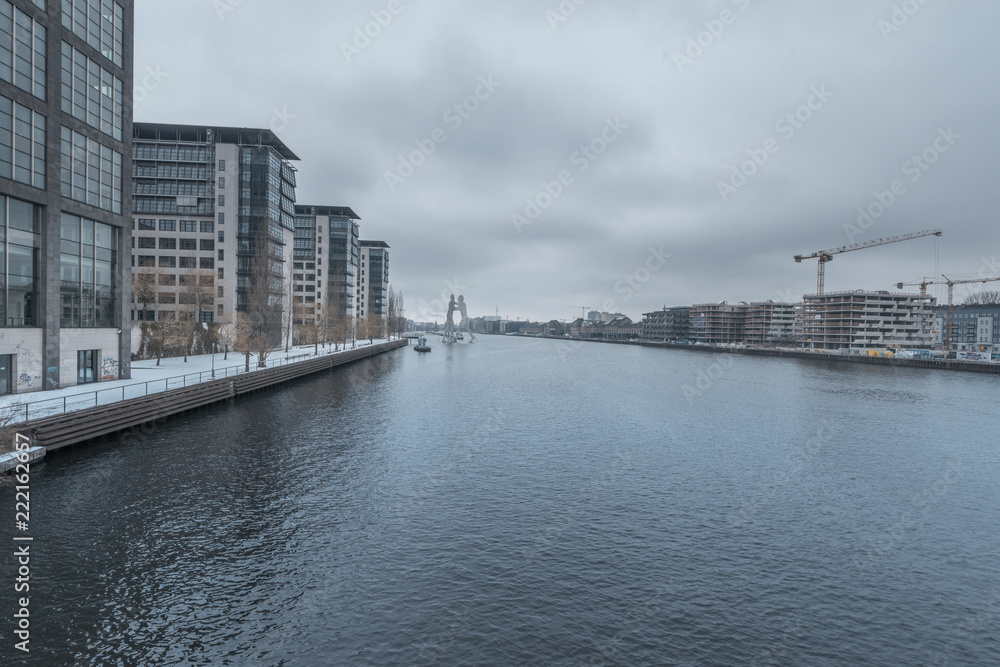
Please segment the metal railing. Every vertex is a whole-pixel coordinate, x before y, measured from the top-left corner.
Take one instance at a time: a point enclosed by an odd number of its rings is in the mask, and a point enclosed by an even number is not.
[[[27,402],[22,405],[12,404],[11,408],[17,411],[19,420],[23,409],[24,422],[114,403],[130,399],[141,398],[149,395],[249,373],[276,368],[308,359],[313,359],[342,353],[349,350],[344,347],[336,351],[329,349],[318,352],[309,352],[267,361],[265,367],[258,367],[256,359],[251,355],[250,370],[246,371],[245,361],[237,365],[125,385],[111,388],[46,400]],[[369,343],[359,341],[355,349],[369,346]]]

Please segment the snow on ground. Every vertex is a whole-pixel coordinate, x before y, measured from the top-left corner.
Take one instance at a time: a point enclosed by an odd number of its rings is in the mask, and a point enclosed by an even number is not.
[[[56,390],[17,395],[0,396],[0,410],[6,413],[9,409],[17,414],[16,421],[22,421],[26,413],[29,420],[112,403],[235,375],[244,373],[245,360],[242,355],[230,351],[226,360],[224,354],[189,356],[186,363],[182,357],[162,358],[158,367],[155,359],[131,362],[132,379],[109,381],[74,386]],[[287,353],[282,349],[273,351],[266,360],[267,368],[316,358],[313,345],[292,347]],[[351,348],[334,353],[331,347],[320,347],[319,356],[342,354]],[[251,355],[250,372],[258,372],[256,358]],[[358,341],[357,348],[368,346],[369,341]],[[385,343],[386,339],[375,339],[372,344]],[[214,365],[214,379],[211,373]]]

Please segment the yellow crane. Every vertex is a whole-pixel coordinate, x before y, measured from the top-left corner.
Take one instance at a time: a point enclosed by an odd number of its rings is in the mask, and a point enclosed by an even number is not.
[[[824,291],[825,273],[825,264],[833,260],[833,255],[884,245],[933,235],[939,237],[944,233],[939,229],[928,230],[897,236],[885,238],[864,242],[827,250],[817,251],[808,255],[795,255],[794,260],[799,264],[805,259],[818,259],[817,280],[817,294],[822,295]]]
[[[948,285],[948,305],[946,331],[945,346],[945,350],[950,351],[952,340],[952,324],[953,306],[954,286],[964,284],[983,283],[1000,281],[1000,277],[952,280],[946,276],[942,275],[943,280],[933,280],[925,278],[918,282],[906,283],[896,283],[897,288],[901,289],[905,286],[914,286],[919,285],[921,290],[921,295],[926,295],[926,289],[928,285],[944,283]]]

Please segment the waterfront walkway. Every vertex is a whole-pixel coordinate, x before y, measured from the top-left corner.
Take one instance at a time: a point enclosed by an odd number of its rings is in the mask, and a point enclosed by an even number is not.
[[[51,391],[0,396],[0,414],[11,416],[16,423],[119,402],[223,378],[244,374],[245,362],[243,355],[230,351],[228,355],[224,353],[188,356],[186,363],[183,357],[162,358],[158,366],[156,359],[131,362],[131,379],[79,385]],[[332,347],[320,347],[318,356],[314,352],[314,345],[292,347],[287,353],[283,349],[274,351],[267,357],[266,368],[257,368],[256,356],[251,356],[250,373],[266,370],[289,364],[327,356],[343,355],[352,351],[351,347],[334,352]],[[357,343],[356,349],[368,346],[369,342],[365,340]],[[385,343],[385,339],[375,339],[372,344]]]

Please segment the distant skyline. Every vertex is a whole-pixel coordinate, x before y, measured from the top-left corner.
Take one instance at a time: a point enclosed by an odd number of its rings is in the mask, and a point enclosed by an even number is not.
[[[621,311],[633,318],[664,306],[793,298],[815,291],[816,260],[795,264],[793,255],[939,227],[945,235],[841,255],[827,266],[826,289],[895,290],[895,284],[947,272],[952,278],[1000,274],[1000,231],[997,224],[1000,94],[991,77],[1000,69],[1000,44],[991,33],[1000,20],[1000,6],[982,0],[959,5],[915,0],[832,0],[777,5],[754,0],[675,3],[514,0],[503,4],[377,0],[363,4],[272,0],[139,0],[136,4],[135,53],[136,121],[271,128],[299,157],[298,202],[350,206],[361,216],[362,238],[388,241],[392,284],[404,293],[408,318],[442,321],[448,293],[465,294],[473,317],[493,314],[535,320],[578,318],[582,309]]]

